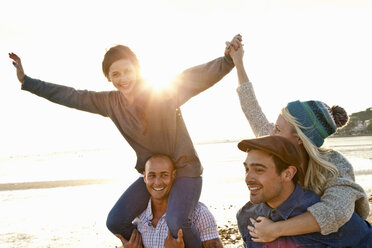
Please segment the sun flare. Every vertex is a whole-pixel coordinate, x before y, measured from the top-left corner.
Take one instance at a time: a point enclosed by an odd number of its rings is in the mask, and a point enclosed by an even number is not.
[[[143,70],[142,72],[145,80],[148,85],[152,87],[157,91],[162,91],[162,90],[170,88],[172,84],[175,81],[177,74],[167,73],[167,71],[160,71],[156,69],[151,69],[153,70]]]

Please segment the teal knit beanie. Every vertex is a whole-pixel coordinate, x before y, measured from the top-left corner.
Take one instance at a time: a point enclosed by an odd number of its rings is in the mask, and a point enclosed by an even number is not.
[[[319,147],[324,143],[324,139],[336,132],[337,128],[345,125],[348,120],[348,116],[346,112],[343,108],[338,106],[334,106],[330,108],[324,103],[320,101],[307,101],[303,102],[299,101],[296,101],[288,103],[287,108],[292,116],[296,119],[300,126],[301,131],[311,140],[313,144]]]

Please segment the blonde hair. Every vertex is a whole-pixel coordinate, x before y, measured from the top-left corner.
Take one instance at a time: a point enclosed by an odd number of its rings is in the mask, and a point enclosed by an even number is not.
[[[304,188],[314,191],[315,193],[319,195],[323,194],[326,183],[335,179],[338,175],[338,171],[336,167],[333,163],[327,161],[327,153],[333,150],[329,149],[315,146],[306,135],[302,132],[300,128],[307,128],[302,126],[296,120],[290,113],[286,107],[281,110],[281,114],[284,119],[294,128],[294,135],[299,137],[303,143],[305,149],[309,156],[309,160],[307,170],[303,173],[305,173],[304,182]]]

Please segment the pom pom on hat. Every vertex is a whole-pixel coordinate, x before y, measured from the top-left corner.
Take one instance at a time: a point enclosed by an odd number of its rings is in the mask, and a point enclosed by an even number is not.
[[[349,119],[349,117],[346,112],[345,109],[337,105],[333,106],[332,106],[330,110],[334,120],[338,128],[342,127],[346,125]]]

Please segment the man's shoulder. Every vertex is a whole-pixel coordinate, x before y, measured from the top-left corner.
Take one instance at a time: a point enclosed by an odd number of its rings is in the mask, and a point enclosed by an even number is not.
[[[195,207],[191,217],[192,221],[192,225],[195,227],[196,231],[200,234],[200,238],[202,242],[209,240],[218,239],[219,237],[217,228],[217,224],[214,217],[206,205],[200,202],[198,202]]]
[[[191,215],[192,224],[197,228],[198,227],[212,226],[216,225],[216,222],[214,217],[212,213],[204,203],[198,202],[193,211]]]
[[[238,216],[244,213],[246,215],[255,216],[263,206],[265,203],[254,204],[249,201],[248,201],[243,207],[238,210],[237,215]]]
[[[213,217],[213,216],[209,209],[204,203],[200,202],[198,202],[195,207],[192,213],[193,218],[195,216],[200,217],[201,215],[205,216],[209,216]]]
[[[310,206],[320,201],[321,197],[315,193],[311,190],[306,189],[302,189],[303,191],[303,193],[299,200],[300,203],[306,206]]]

